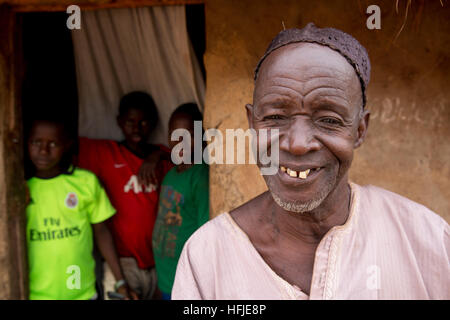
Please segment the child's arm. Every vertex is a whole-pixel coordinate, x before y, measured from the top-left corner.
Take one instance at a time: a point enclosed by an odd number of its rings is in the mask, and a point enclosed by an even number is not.
[[[97,245],[102,255],[110,267],[113,274],[117,283],[117,281],[125,279],[123,275],[122,270],[119,263],[119,259],[117,255],[112,236],[104,221],[100,223],[93,224],[93,230]],[[118,288],[117,287],[117,292],[123,295],[129,299],[138,300],[137,294],[133,291],[125,284]]]
[[[158,175],[157,170],[158,163],[164,160],[170,160],[170,154],[167,150],[163,150],[159,148],[150,153],[145,159],[139,170],[138,179],[139,183],[146,185],[146,186],[152,183],[156,185],[162,181],[158,181]]]

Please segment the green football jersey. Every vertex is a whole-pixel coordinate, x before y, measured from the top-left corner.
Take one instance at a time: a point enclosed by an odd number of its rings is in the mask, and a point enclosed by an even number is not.
[[[76,168],[72,174],[61,174],[56,177],[49,179],[32,178],[27,181],[30,193],[31,201],[27,208],[27,240],[28,250],[30,299],[46,299],[59,300],[90,299],[96,294],[95,285],[95,262],[92,255],[93,247],[93,234],[91,224],[99,223],[111,217],[115,212],[103,188],[94,174],[86,170]]]

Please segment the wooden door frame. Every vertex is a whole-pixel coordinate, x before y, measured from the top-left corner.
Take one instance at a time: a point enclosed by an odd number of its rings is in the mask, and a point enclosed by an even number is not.
[[[22,118],[20,104],[20,92],[19,88],[21,73],[19,61],[21,57],[20,38],[16,35],[21,34],[17,16],[9,5],[0,5],[0,299],[26,299],[28,295],[28,275],[26,247],[26,184],[24,179],[23,160],[23,147]]]
[[[10,5],[13,11],[17,12],[62,11],[66,11],[67,7],[71,5],[78,5],[83,10],[96,10],[100,9],[123,8],[137,7],[154,6],[182,5],[197,4],[204,4],[207,0],[0,0],[0,4],[4,3]]]

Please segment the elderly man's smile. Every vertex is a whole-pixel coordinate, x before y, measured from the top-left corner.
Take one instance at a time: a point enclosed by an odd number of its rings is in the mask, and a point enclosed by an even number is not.
[[[279,173],[283,179],[286,175],[289,178],[304,180],[308,179],[308,181],[310,181],[317,175],[321,168],[320,167],[306,166],[301,166],[304,168],[299,168],[295,170],[290,168],[291,167],[280,166],[280,170]]]
[[[289,164],[281,162],[277,175],[264,177],[271,191],[279,196],[286,201],[296,201],[301,203],[309,201],[318,197],[324,190],[329,189],[330,182],[336,181],[336,171],[334,175],[329,169],[329,165],[309,164],[297,164],[289,163]]]

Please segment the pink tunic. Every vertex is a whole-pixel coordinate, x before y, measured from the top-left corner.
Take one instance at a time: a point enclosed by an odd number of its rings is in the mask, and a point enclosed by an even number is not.
[[[425,207],[410,200],[380,188],[372,186],[360,186],[350,182],[352,193],[352,201],[349,217],[344,225],[333,227],[322,239],[316,251],[311,287],[309,296],[277,275],[264,261],[241,228],[236,223],[228,213],[224,213],[207,223],[191,236],[184,248],[179,261],[172,295],[173,299],[357,299],[450,299],[449,262],[449,225],[442,218]]]

